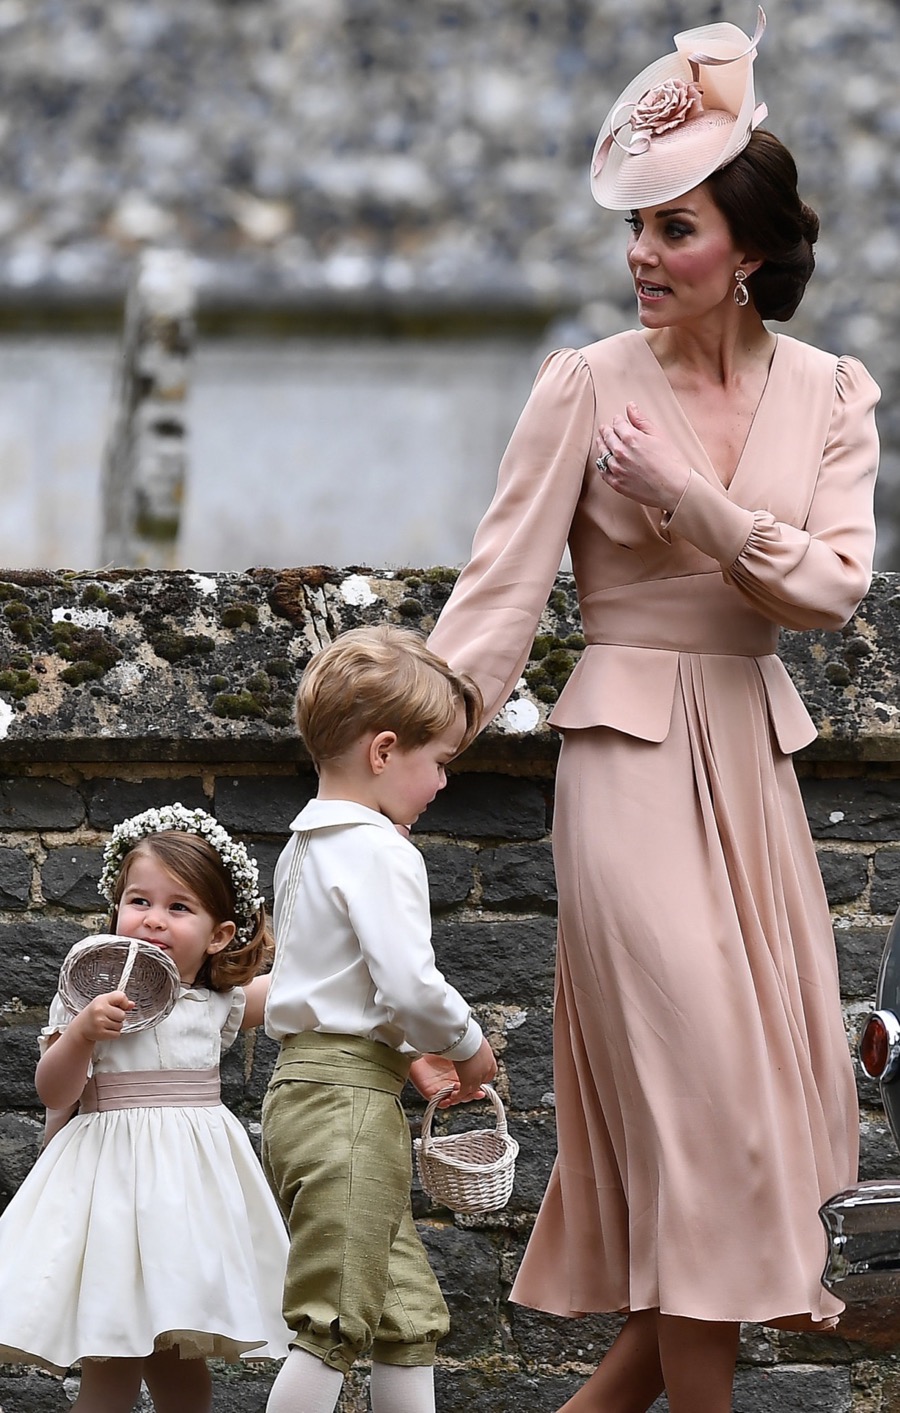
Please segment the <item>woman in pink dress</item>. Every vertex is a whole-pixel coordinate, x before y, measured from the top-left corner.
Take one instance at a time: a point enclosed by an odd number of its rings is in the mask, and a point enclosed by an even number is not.
[[[764,17],[754,38],[721,23],[676,36],[676,51],[642,72],[616,102],[599,135],[591,180],[600,205],[629,212],[628,258],[642,327],[545,360],[501,465],[498,489],[429,645],[480,683],[490,720],[516,687],[567,541],[588,645],[549,720],[562,734],[553,832],[560,912],[553,1048],[559,1153],[512,1299],[563,1316],[610,1310],[628,1313],[618,1338],[592,1378],[564,1405],[568,1413],[641,1413],[665,1390],[671,1413],[724,1413],[730,1409],[740,1321],[823,1330],[843,1308],[819,1283],[826,1250],[817,1207],[856,1176],[858,1122],[853,1074],[842,1018],[830,916],[791,758],[816,732],[776,652],[779,627],[840,629],[869,586],[874,540],[872,493],[877,464],[876,386],[859,361],[822,352],[766,327],[792,317],[813,269],[818,218],[798,197],[796,167],[781,142],[760,129],[751,71]]]

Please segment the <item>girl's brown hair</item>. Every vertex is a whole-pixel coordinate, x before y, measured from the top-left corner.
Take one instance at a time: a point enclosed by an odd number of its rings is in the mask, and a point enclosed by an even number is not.
[[[145,835],[125,856],[115,886],[110,924],[111,931],[115,932],[118,907],[126,885],[130,864],[141,854],[152,854],[165,869],[189,889],[217,924],[232,921],[240,931],[241,921],[236,915],[236,899],[230,876],[218,853],[208,841],[198,835],[173,830]],[[222,992],[245,984],[268,967],[273,954],[273,938],[268,924],[265,907],[261,906],[253,920],[250,940],[237,934],[222,951],[206,957],[193,984]]]
[[[451,726],[460,707],[464,709],[467,727],[459,749],[461,753],[477,734],[484,705],[477,685],[467,676],[453,671],[445,661],[432,652],[416,632],[389,625],[347,631],[313,658],[302,675],[294,707],[298,729],[315,764],[339,758],[367,732],[393,731],[402,750],[426,744]]]

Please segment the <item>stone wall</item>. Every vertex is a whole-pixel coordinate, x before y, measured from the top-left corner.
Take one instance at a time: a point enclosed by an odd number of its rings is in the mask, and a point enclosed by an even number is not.
[[[267,893],[288,822],[314,789],[314,776],[289,723],[292,685],[312,649],[340,629],[385,618],[428,627],[450,589],[452,571],[266,571],[245,575],[112,572],[103,576],[38,573],[0,576],[0,1083],[0,1200],[8,1200],[37,1154],[41,1125],[33,1084],[36,1037],[68,945],[105,923],[96,892],[102,845],[113,824],[139,809],[175,799],[208,808],[257,852]],[[615,1316],[567,1323],[507,1304],[506,1295],[553,1160],[554,1132],[550,1045],[555,899],[549,840],[556,745],[545,716],[582,645],[570,578],[558,578],[520,688],[498,722],[474,744],[415,833],[429,866],[439,962],[474,1005],[501,1057],[500,1085],[521,1150],[513,1201],[495,1218],[453,1218],[415,1192],[416,1215],[453,1315],[453,1332],[440,1351],[438,1404],[444,1413],[552,1413],[576,1388],[618,1328]],[[844,632],[784,636],[784,659],[820,725],[821,737],[798,764],[833,912],[850,1042],[871,1000],[885,932],[900,899],[900,753],[896,681],[900,629],[900,576],[879,575],[863,608]],[[900,1408],[900,1312],[850,1310],[837,1337],[790,1337],[751,1327],[745,1329],[735,1403],[738,1413],[883,1413]],[[274,1057],[273,1043],[257,1033],[231,1051],[223,1068],[226,1100],[257,1138],[260,1101]],[[43,1413],[67,1408],[76,1384],[20,1368],[0,1368],[0,1405],[5,1413]],[[873,1086],[862,1081],[864,1176],[900,1175],[900,1164]],[[215,1413],[262,1413],[271,1373],[217,1368]],[[346,1389],[342,1413],[364,1413],[363,1368]],[[414,1131],[422,1107],[407,1094]]]

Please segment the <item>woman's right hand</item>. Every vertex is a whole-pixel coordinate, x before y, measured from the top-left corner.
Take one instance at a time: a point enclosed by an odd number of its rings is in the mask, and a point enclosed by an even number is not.
[[[68,1027],[69,1031],[80,1039],[92,1044],[116,1038],[120,1035],[127,1014],[136,1004],[122,990],[96,996],[73,1018]]]

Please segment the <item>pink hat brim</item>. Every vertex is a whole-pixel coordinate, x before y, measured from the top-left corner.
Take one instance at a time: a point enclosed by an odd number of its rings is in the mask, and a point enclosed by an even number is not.
[[[724,22],[681,32],[675,36],[676,51],[649,65],[625,88],[610,109],[597,137],[591,164],[591,191],[596,202],[607,209],[624,210],[654,206],[686,193],[732,159],[746,146],[753,129],[766,113],[754,96],[753,67],[756,51],[745,52],[753,41],[738,28]],[[659,136],[652,136],[646,151],[631,155],[612,139],[613,118],[619,127],[631,104],[635,104],[652,88],[674,78],[691,84],[693,77],[689,56],[697,53],[734,61],[724,65],[701,65],[699,83],[703,96],[704,113]]]

